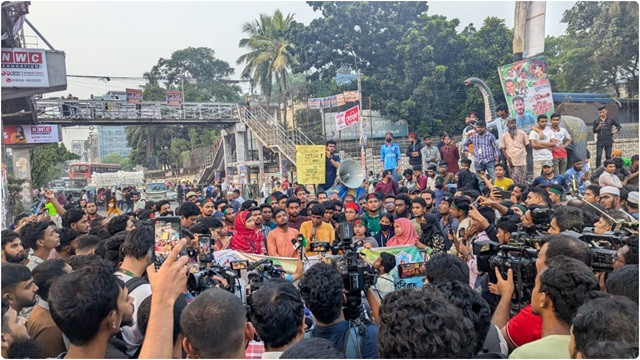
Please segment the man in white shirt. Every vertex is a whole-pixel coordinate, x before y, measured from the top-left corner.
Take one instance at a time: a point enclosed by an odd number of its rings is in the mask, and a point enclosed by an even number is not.
[[[538,116],[537,122],[542,134],[541,136],[538,131],[532,130],[529,135],[529,139],[533,149],[533,177],[536,178],[542,174],[543,161],[552,161],[553,159],[551,149],[555,148],[556,140],[551,129],[547,127],[548,117],[543,114]]]
[[[561,117],[559,114],[555,113],[551,115],[551,124],[550,128],[556,140],[556,146],[552,149],[552,153],[554,168],[554,172],[557,174],[564,174],[567,168],[567,155],[566,146],[569,146],[572,140],[570,135],[566,129],[560,126]]]
[[[384,297],[386,294],[395,290],[395,284],[393,278],[389,273],[395,268],[396,264],[396,257],[386,252],[382,252],[378,258],[373,264],[373,267],[378,270],[379,276],[375,286],[374,287],[376,292],[378,292],[381,297]]]
[[[622,188],[623,184],[619,178],[615,173],[616,168],[615,163],[612,159],[609,159],[604,161],[604,171],[598,179],[598,185],[601,187],[608,186],[612,186],[618,188]]]

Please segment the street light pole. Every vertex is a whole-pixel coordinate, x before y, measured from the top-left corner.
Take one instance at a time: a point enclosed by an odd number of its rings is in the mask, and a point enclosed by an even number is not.
[[[361,164],[363,173],[366,179],[367,173],[367,169],[365,155],[365,147],[367,142],[366,133],[365,135],[366,127],[365,120],[362,115],[362,108],[363,104],[362,99],[362,95],[361,74],[357,64],[357,57],[353,48],[351,44],[346,44],[344,49],[350,50],[354,60],[355,69],[357,74],[357,85],[359,108],[358,115],[359,119],[360,129],[360,136],[361,158]]]

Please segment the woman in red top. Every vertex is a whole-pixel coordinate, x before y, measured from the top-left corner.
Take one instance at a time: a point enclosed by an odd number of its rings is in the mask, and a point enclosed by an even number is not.
[[[245,210],[237,214],[234,221],[235,233],[231,241],[231,249],[245,253],[258,254],[263,254],[267,252],[264,245],[264,238],[261,232],[256,230],[255,225],[255,220],[251,215],[251,211]]]

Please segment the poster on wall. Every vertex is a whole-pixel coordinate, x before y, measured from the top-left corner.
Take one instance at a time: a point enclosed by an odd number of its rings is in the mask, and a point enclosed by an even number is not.
[[[61,141],[59,129],[59,126],[54,124],[46,125],[48,124],[41,124],[37,125],[3,125],[2,131],[4,143],[5,145],[20,144],[36,144],[57,143]]]
[[[45,50],[39,49],[9,48],[2,48],[1,54],[2,60],[1,68],[2,70],[2,87],[16,88],[37,88],[49,86],[49,77],[47,68],[46,55]]]
[[[537,123],[537,116],[543,114],[549,116],[555,112],[550,83],[548,77],[548,67],[544,56],[538,56],[527,59],[511,64],[499,67],[498,70],[505,98],[510,111],[510,115],[516,119],[517,127],[527,132]]]

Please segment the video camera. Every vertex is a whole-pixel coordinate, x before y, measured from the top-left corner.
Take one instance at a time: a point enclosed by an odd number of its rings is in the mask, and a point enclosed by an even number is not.
[[[487,239],[483,241],[477,241],[473,243],[473,253],[476,255],[478,271],[488,273],[492,283],[497,283],[497,281],[494,269],[498,269],[503,278],[506,278],[508,270],[512,268],[515,287],[515,297],[514,302],[519,303],[525,303],[530,301],[531,292],[535,285],[535,279],[537,272],[535,263],[537,259],[537,249],[518,241],[512,241],[508,244],[500,244]],[[520,239],[527,239],[521,236]]]
[[[250,291],[253,292],[257,290],[267,282],[272,279],[277,278],[282,278],[284,271],[280,265],[274,265],[272,259],[264,259],[247,266],[247,274],[248,282],[250,287]]]
[[[588,227],[583,230],[583,235],[579,238],[588,245],[590,250],[591,266],[594,272],[600,272],[609,273],[613,271],[613,263],[618,250],[627,244],[633,234],[625,231],[608,231],[603,234],[595,234],[592,227]]]
[[[339,272],[342,278],[344,287],[346,291],[347,303],[344,309],[345,318],[348,320],[355,320],[364,316],[364,308],[362,305],[362,292],[367,290],[377,282],[377,271],[359,257],[358,248],[362,246],[361,241],[353,242],[353,226],[347,222],[338,227],[338,231],[337,238],[342,239],[331,244],[324,242],[312,242],[310,245],[311,251],[322,252],[326,252],[330,251],[334,254],[338,254],[342,251],[342,256],[336,261],[332,262]]]
[[[190,293],[196,295],[212,287],[220,287],[234,294],[236,290],[236,281],[237,277],[231,268],[217,265],[211,265],[210,267],[201,270],[195,273],[190,273],[187,283],[187,288]],[[226,280],[228,286],[223,286],[219,281],[214,278],[215,275]]]

